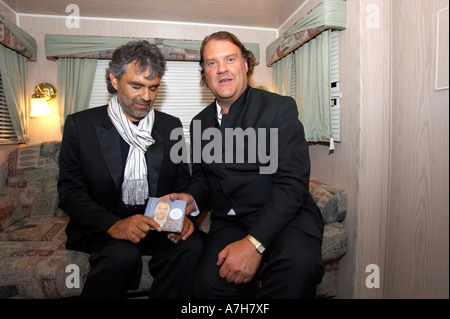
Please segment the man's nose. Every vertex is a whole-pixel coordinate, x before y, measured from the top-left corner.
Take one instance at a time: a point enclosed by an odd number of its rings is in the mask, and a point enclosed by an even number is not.
[[[148,102],[150,102],[152,97],[152,93],[150,89],[148,88],[144,88],[142,92],[139,97],[142,100]]]
[[[219,74],[226,73],[228,71],[228,67],[227,63],[223,60],[222,60],[218,62],[218,66],[217,71]]]

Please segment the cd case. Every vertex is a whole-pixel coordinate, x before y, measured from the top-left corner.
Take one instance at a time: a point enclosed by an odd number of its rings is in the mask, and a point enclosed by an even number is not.
[[[162,231],[173,232],[180,233],[182,230],[185,213],[187,202],[180,200],[174,200],[158,198],[150,197],[148,201],[144,215],[152,218],[162,227]]]

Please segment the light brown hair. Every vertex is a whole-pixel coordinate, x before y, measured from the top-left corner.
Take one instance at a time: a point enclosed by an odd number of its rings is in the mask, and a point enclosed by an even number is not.
[[[201,84],[202,86],[206,85],[206,81],[204,67],[204,49],[208,42],[212,40],[229,41],[235,45],[241,50],[242,56],[247,62],[248,66],[247,77],[249,80],[253,73],[254,67],[258,64],[253,54],[250,50],[247,50],[240,40],[233,34],[225,31],[220,31],[205,37],[202,43],[200,51],[200,63],[199,61],[201,76]]]

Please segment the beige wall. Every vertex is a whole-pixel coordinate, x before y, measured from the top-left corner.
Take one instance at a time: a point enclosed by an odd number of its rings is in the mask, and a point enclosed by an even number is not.
[[[341,103],[342,143],[336,143],[336,150],[330,154],[327,145],[311,145],[312,178],[343,187],[348,191],[348,208],[346,222],[349,242],[348,251],[341,261],[338,282],[338,298],[449,298],[449,150],[448,146],[449,128],[449,101],[448,90],[434,91],[436,39],[436,12],[450,5],[448,0],[397,0],[347,0],[347,29],[340,33],[341,67],[341,90],[344,96]],[[368,289],[365,283],[370,273],[366,273],[366,265],[375,264],[380,268],[380,288]],[[280,34],[318,4],[321,0],[311,0],[280,30]]]
[[[386,265],[386,298],[449,298],[449,106],[449,90],[434,91],[436,55],[436,15],[439,10],[449,7],[449,0],[420,1],[398,0],[392,3],[393,34],[392,83],[393,98],[392,103],[392,128],[390,178],[390,191],[387,256]],[[448,35],[448,19],[445,29]],[[446,72],[448,87],[448,66]]]
[[[16,21],[16,14],[13,10],[6,6],[1,2],[0,3],[0,14],[5,18],[15,23]]]

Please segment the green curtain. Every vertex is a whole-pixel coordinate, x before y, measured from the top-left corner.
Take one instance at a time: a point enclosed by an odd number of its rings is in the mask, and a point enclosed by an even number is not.
[[[46,57],[56,57],[74,54],[79,54],[80,56],[102,52],[115,50],[116,48],[133,40],[140,40],[136,38],[112,37],[96,36],[62,35],[45,34],[45,41]],[[150,39],[144,39],[151,43],[155,43]]]
[[[275,86],[275,90],[278,94],[291,96],[291,84],[292,72],[294,72],[295,82],[295,98],[299,112],[299,118],[303,125],[305,130],[305,137],[308,142],[329,142],[332,136],[331,119],[331,98],[330,61],[331,31],[327,30],[305,44],[292,53],[279,60],[273,64],[273,77]],[[294,63],[291,61],[294,57]]]
[[[182,40],[160,39],[140,38],[118,37],[94,36],[66,35],[45,34],[45,40],[46,56],[51,59],[55,59],[65,57],[109,59],[116,48],[133,40],[145,40],[151,43],[157,44],[159,46],[165,46],[176,49],[176,53],[183,55],[179,50],[190,50],[199,52],[202,40]],[[252,51],[257,61],[259,62],[260,51],[258,43],[244,43],[247,49]],[[199,55],[194,56],[198,59]],[[170,49],[168,53],[170,56]]]
[[[97,64],[97,59],[62,58],[58,60],[57,77],[58,99],[57,99],[62,121],[61,125],[61,129],[63,128],[64,122],[67,115],[83,110],[88,109]]]
[[[30,96],[27,95],[27,58],[0,44],[0,71],[2,75],[3,88],[10,115],[11,120],[19,143],[26,143],[30,140],[29,133],[29,122]]]
[[[292,64],[292,60],[293,54],[291,54],[273,64],[273,80],[275,84],[275,89],[278,94],[282,95],[291,96],[291,82]]]
[[[306,140],[310,142],[329,142],[332,136],[331,119],[331,99],[330,92],[331,88],[330,71],[330,43],[331,31],[329,30],[322,33],[312,40],[306,43],[294,52],[295,61],[296,83],[296,93],[295,97],[299,111],[299,116],[305,128],[305,132]]]
[[[32,61],[36,61],[37,51],[37,47],[36,40],[30,35],[22,29],[12,22],[0,15],[0,24],[4,24],[4,27],[0,27],[0,42],[6,46],[23,55]],[[8,30],[4,30],[5,27]]]
[[[297,22],[269,45],[266,49],[266,57],[268,66],[272,65],[277,60],[292,52],[294,50],[308,41],[314,36],[326,30],[332,29],[337,30],[343,30],[346,26],[346,1],[338,0],[327,0],[319,4],[302,19]]]

